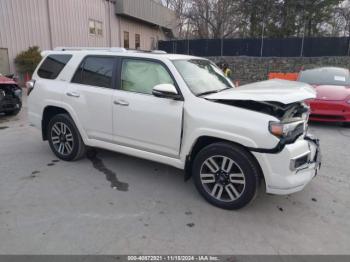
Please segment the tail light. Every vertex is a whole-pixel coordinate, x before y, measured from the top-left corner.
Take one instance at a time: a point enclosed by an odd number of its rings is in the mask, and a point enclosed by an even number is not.
[[[34,88],[35,84],[35,80],[31,80],[27,82],[26,81],[27,95],[28,97]]]

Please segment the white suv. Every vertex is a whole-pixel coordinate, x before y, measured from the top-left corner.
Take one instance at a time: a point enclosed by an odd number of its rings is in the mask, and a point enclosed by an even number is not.
[[[306,84],[279,80],[266,81],[247,85],[236,88],[211,61],[203,58],[154,52],[139,52],[120,49],[60,49],[43,52],[44,59],[33,74],[33,80],[28,83],[30,122],[41,130],[43,139],[48,141],[53,153],[61,159],[69,161],[81,158],[88,147],[102,148],[170,165],[185,170],[185,180],[192,176],[196,187],[204,198],[213,205],[227,209],[237,209],[246,205],[254,198],[260,181],[265,181],[266,193],[279,194],[288,194],[302,190],[309,181],[316,175],[320,165],[319,141],[307,134],[307,124],[309,109],[304,100],[315,98],[315,91]]]

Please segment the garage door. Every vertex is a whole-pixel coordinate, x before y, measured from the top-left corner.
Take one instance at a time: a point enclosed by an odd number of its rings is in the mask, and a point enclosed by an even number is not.
[[[0,48],[0,73],[4,75],[5,75],[10,73],[9,64],[8,49],[4,48]]]

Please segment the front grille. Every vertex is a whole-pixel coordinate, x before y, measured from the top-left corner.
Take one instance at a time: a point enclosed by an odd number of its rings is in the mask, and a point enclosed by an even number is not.
[[[18,104],[19,103],[17,98],[15,98],[11,95],[6,95],[6,96],[1,98],[0,101],[0,109],[5,110],[12,110],[16,108],[16,104]]]

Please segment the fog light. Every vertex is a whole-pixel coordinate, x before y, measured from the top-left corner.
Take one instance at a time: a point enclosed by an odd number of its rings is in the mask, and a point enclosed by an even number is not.
[[[310,158],[310,152],[308,152],[308,153],[302,156],[292,159],[290,163],[290,169],[293,171],[305,165],[309,162]]]

